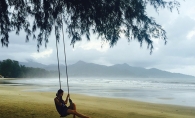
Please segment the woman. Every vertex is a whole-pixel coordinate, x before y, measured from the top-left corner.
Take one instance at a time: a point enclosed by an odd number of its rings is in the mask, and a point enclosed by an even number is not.
[[[75,104],[71,102],[69,107],[66,106],[65,103],[66,105],[69,97],[69,93],[67,96],[65,102],[62,98],[64,91],[61,89],[59,89],[56,95],[56,98],[54,98],[56,108],[58,112],[61,116],[66,116],[70,114],[73,114],[73,118],[75,118],[75,115],[82,118],[90,118],[81,114],[76,111],[76,106]]]

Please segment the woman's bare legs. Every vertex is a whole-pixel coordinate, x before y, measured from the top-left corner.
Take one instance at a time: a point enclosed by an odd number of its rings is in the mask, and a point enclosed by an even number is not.
[[[76,111],[76,105],[73,103],[71,103],[69,107],[70,109],[71,107],[71,109]],[[75,114],[73,114],[73,118],[75,118]]]
[[[75,115],[82,118],[90,118],[86,116],[79,113],[75,110],[68,109],[67,112],[67,113]]]

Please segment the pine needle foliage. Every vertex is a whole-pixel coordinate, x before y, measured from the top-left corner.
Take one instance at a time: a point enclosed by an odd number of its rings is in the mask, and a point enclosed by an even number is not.
[[[157,38],[162,39],[166,42],[166,32],[153,18],[148,16],[146,12],[146,8],[148,5],[153,6],[157,13],[160,8],[165,8],[170,9],[171,12],[173,8],[178,9],[180,5],[178,1],[172,0],[173,1],[161,0],[0,0],[0,35],[2,46],[8,46],[9,42],[9,34],[13,31],[17,34],[24,30],[26,34],[26,41],[29,41],[30,36],[38,41],[37,45],[38,49],[42,44],[43,41],[45,41],[45,45],[47,44],[52,31],[54,30],[56,38],[56,40],[60,40],[60,32],[62,29],[62,23],[66,24],[66,30],[73,46],[78,41],[82,41],[82,36],[86,36],[87,39],[90,40],[90,33],[94,33],[103,40],[109,42],[111,47],[115,45],[120,38],[120,34],[124,34],[129,41],[133,39],[137,40],[142,46],[142,42],[146,42],[149,48],[152,52],[153,46],[152,38]]]

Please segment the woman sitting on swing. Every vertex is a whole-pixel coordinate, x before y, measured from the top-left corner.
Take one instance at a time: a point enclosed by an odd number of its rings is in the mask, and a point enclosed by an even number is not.
[[[73,114],[73,118],[75,118],[75,115],[82,118],[90,118],[81,114],[76,111],[76,105],[73,103],[72,103],[71,99],[69,99],[70,105],[68,108],[66,105],[68,101],[69,95],[69,93],[67,96],[65,102],[62,98],[64,91],[61,89],[59,89],[56,95],[56,98],[54,99],[55,103],[56,109],[61,116],[66,116],[70,114]]]

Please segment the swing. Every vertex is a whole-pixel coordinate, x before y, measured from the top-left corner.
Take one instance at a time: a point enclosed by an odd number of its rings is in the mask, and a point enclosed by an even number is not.
[[[62,23],[62,29],[63,39],[64,51],[65,63],[66,69],[67,85],[68,91],[68,95],[66,99],[66,103],[68,100],[67,98],[69,98],[69,100],[70,106],[68,107],[64,104],[66,104],[63,100],[63,103],[61,98],[60,100],[62,107],[66,108],[65,109],[65,110],[71,109],[75,109],[75,111],[71,111],[73,112],[71,113],[70,114],[73,114],[79,117],[84,118],[91,118],[89,117],[88,117],[77,112],[76,113],[76,107],[75,105],[70,98],[69,89],[68,76],[67,65],[66,56],[65,43],[64,39],[63,24],[63,20]],[[56,39],[56,43],[57,57],[58,65],[59,81],[60,89],[61,91],[61,87],[60,74],[59,59],[58,50],[58,46],[57,41]],[[59,113],[61,116],[59,117],[67,117],[65,116],[69,115],[66,110],[65,113],[64,111],[61,111],[59,112],[58,109],[59,111],[58,107],[59,107],[56,103],[55,101],[55,104],[56,108]],[[59,100],[58,98],[58,102],[59,104]],[[62,91],[63,93],[63,90]]]
[[[63,25],[63,20],[62,22],[62,32],[63,38],[64,52],[65,63],[66,69],[66,75],[67,81],[68,95],[69,93],[69,89],[68,76],[67,65],[66,56],[65,43],[64,38]],[[59,60],[58,50],[58,46],[57,42],[58,43],[56,38],[56,45],[57,55],[58,67],[59,81],[60,88],[61,90],[61,86],[60,73]],[[69,96],[69,103],[72,104],[72,100],[70,98],[70,94]],[[65,117],[68,115],[62,115],[59,117]],[[56,105],[56,104],[55,103],[55,105]]]

